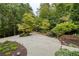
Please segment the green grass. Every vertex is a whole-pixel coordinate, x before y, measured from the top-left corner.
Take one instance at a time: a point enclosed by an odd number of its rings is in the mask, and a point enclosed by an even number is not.
[[[79,51],[70,51],[66,49],[61,49],[55,53],[55,56],[79,56]]]

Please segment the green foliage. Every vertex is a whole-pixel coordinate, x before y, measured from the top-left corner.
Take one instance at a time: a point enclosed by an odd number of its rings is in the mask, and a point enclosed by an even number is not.
[[[79,51],[70,51],[66,49],[61,49],[54,54],[57,56],[79,56]]]
[[[12,51],[13,49],[13,51],[17,49],[17,44],[12,44],[10,45],[11,49]]]
[[[77,25],[73,24],[75,23],[69,22],[66,22],[58,24],[57,23],[56,27],[51,30],[51,32],[56,34],[58,36],[65,34],[67,32],[69,32],[73,30],[77,29]]]
[[[79,13],[78,10],[79,12],[79,5],[78,7],[79,4],[75,3],[74,5],[73,3],[73,7],[71,13],[71,19],[72,19],[74,23],[79,25],[79,15],[78,17]]]
[[[4,43],[0,43],[0,52],[4,53],[6,55],[11,55],[12,51],[15,51],[18,47],[18,46],[15,42],[5,41]]]
[[[57,3],[56,5],[56,3],[52,4],[44,3],[46,4],[41,4],[40,6],[39,13],[39,17],[48,19],[49,21],[50,19],[50,26],[51,24],[50,28],[52,28],[56,26],[56,24],[57,24],[68,21],[72,21],[71,18],[71,13],[73,6],[73,4],[66,3],[66,4],[61,3]]]
[[[21,24],[18,24],[18,30],[23,32],[24,34],[28,34],[33,31],[35,25],[35,21],[34,16],[30,13],[25,13],[23,17],[22,22]]]
[[[51,24],[52,26],[57,24],[60,23],[68,21],[72,21],[76,24],[79,25],[79,15],[78,17],[79,13],[78,10],[79,12],[79,5],[78,7],[79,4],[77,3],[63,3],[65,4],[61,3],[53,3],[55,4],[51,4],[50,7],[50,14],[49,12],[50,16],[48,17],[51,21]],[[55,21],[56,21],[56,22],[55,23]]]
[[[0,4],[0,36],[3,37],[13,35],[18,34],[17,25],[19,23],[20,23],[24,13],[26,12],[27,13],[32,13],[32,10],[28,3],[26,4],[15,4],[17,3],[14,4],[10,3],[12,4],[8,4],[4,3],[5,4]]]
[[[39,24],[39,28],[42,30],[48,30],[50,26],[49,20],[45,19],[43,19]]]
[[[40,5],[39,16],[42,18],[47,18],[48,20],[49,14],[49,7],[50,7],[49,3],[41,3]]]
[[[44,32],[48,30],[49,30],[50,26],[50,23],[48,19],[45,19],[41,18],[37,20],[37,22],[36,26],[39,31],[43,31]]]
[[[51,28],[53,30],[51,31],[57,35],[61,35],[67,32],[69,32],[75,29],[76,29],[74,24],[72,26],[70,22],[72,22],[76,24],[77,25],[79,25],[79,6],[78,6],[79,4],[77,3],[63,3],[65,4],[61,3],[55,3],[51,4],[47,3],[42,3],[40,4],[40,8],[38,10],[38,14],[35,16],[33,13],[32,9],[28,3],[24,4],[16,4],[16,3],[14,4],[10,3],[12,4],[8,4],[4,3],[5,4],[0,4],[0,37],[11,36],[11,35],[20,34],[18,33],[22,32],[21,36],[25,36],[29,35],[29,33],[33,31],[33,30],[37,31],[36,30],[44,32],[46,32],[50,31]],[[76,32],[76,34],[79,34],[79,29],[78,31],[79,27]],[[68,24],[66,23],[69,22]],[[25,34],[26,32],[27,34]],[[66,27],[67,26],[69,27]]]
[[[11,52],[9,51],[7,52],[5,52],[6,57],[7,56],[10,56],[11,54]]]

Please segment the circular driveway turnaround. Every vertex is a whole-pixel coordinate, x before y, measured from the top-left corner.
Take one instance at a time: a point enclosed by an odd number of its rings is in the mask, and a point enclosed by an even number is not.
[[[8,37],[0,39],[0,42],[3,42],[7,40],[11,41],[15,41],[21,44],[27,48],[27,56],[54,56],[54,53],[58,50],[60,49],[61,43],[59,42],[60,41],[55,38],[53,38],[46,36],[36,33],[32,33],[32,35],[30,36],[23,37],[19,37],[19,35],[10,37]]]

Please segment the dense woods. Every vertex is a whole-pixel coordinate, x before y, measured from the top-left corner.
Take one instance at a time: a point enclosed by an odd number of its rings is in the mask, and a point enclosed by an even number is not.
[[[79,18],[78,20],[79,10],[78,12],[79,8],[78,4],[79,6],[79,4],[69,3],[56,3],[58,4],[55,3],[51,4],[47,3],[44,3],[40,4],[39,14],[39,18],[48,19],[50,24],[49,28],[49,32],[53,34],[51,35],[55,34],[53,35],[59,36],[61,33],[61,35],[66,34],[79,34],[79,29],[78,31],[79,27]]]
[[[17,26],[18,23],[20,23],[25,12],[26,13],[32,13],[32,10],[29,4],[0,4],[0,37],[10,36],[11,35],[15,35],[19,33],[17,29],[18,29]]]
[[[35,16],[31,7],[28,3],[24,4],[8,4],[4,3],[6,4],[0,4],[0,37],[3,37],[15,35],[22,33],[23,34],[28,34],[33,31],[44,32],[46,33],[49,32],[56,35],[57,36],[61,34],[62,36],[62,32],[64,34],[69,32],[71,35],[71,32],[73,32],[77,34],[79,34],[79,29],[78,31],[79,27],[79,4],[75,3],[63,3],[65,4],[61,3],[51,3],[53,4],[46,3],[42,3],[41,2],[40,7],[37,12],[38,14],[36,15]]]

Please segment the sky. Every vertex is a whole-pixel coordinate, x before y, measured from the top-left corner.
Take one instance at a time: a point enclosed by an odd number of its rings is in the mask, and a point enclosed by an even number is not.
[[[29,3],[32,8],[35,15],[38,15],[36,13],[37,9],[41,8],[40,7],[40,3]],[[50,2],[49,4],[51,4]]]
[[[32,8],[35,15],[36,15],[37,8],[40,8],[40,3],[29,3]]]

